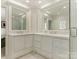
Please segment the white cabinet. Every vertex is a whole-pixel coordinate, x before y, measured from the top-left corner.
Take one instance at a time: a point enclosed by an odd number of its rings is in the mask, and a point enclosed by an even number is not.
[[[39,53],[44,56],[50,59],[69,59],[69,39],[67,38],[56,37],[43,35],[35,35],[34,38],[33,44],[34,43],[33,45],[35,50],[33,51],[37,51],[35,52]]]
[[[35,35],[34,38],[33,44],[34,48],[34,52],[35,51],[40,54],[47,57],[47,58],[51,58],[52,56],[52,38],[50,36],[50,38],[45,36],[39,35]]]
[[[43,38],[39,35],[34,35],[34,41],[38,41],[41,42],[39,41]]]
[[[52,52],[52,38],[51,37],[43,36],[42,35],[41,44],[41,49],[47,52],[51,52],[50,53]]]
[[[40,48],[40,44],[41,46],[40,42],[36,41],[34,41],[34,48]]]
[[[32,51],[32,35],[15,35],[17,36],[13,35],[15,36],[10,36],[9,40],[9,44],[10,50],[8,51],[12,54],[9,54],[13,56],[12,58],[14,58],[19,57],[28,53]]]
[[[32,47],[32,36],[28,35],[24,35],[22,36],[17,36],[13,37],[14,41],[13,39],[14,43],[13,41],[14,45],[14,49],[15,53],[17,50],[19,52],[21,50],[27,49]]]
[[[24,50],[24,36],[17,36],[15,37],[14,38],[14,48],[15,52],[18,51],[22,50],[23,48]]]
[[[33,36],[35,37],[33,43],[34,41],[34,47],[37,48],[38,48],[46,52],[47,52],[51,53],[52,51],[52,38],[47,36],[37,35]]]
[[[33,40],[34,45],[33,43],[34,48],[39,48],[40,50],[41,45],[40,40],[41,42],[41,37],[38,35],[34,35],[34,42]]]
[[[25,42],[24,40],[25,46],[25,48],[31,48],[32,46],[32,36],[26,35],[25,38]]]
[[[52,54],[53,58],[54,59],[69,59],[69,40],[64,38],[63,39],[57,38],[56,38],[52,41],[53,42],[52,45],[53,45],[52,48],[53,48],[52,50],[53,56]]]

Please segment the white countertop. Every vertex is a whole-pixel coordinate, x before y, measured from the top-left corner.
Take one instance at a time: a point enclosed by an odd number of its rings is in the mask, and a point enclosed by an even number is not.
[[[53,34],[41,33],[35,33],[38,35],[42,35],[55,37],[67,38],[69,38],[69,35],[63,34]]]
[[[69,38],[69,35],[63,34],[55,34],[43,33],[22,33],[16,34],[18,33],[13,33],[8,35],[14,36],[27,35],[34,35],[32,34],[36,35],[40,35],[49,36],[56,37],[65,38]]]

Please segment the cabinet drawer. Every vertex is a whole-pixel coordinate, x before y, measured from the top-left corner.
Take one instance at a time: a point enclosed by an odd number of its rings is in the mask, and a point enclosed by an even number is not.
[[[39,48],[40,48],[40,42],[38,41],[34,41],[34,47]]]
[[[39,35],[35,35],[34,38],[34,40],[39,41],[43,38]]]

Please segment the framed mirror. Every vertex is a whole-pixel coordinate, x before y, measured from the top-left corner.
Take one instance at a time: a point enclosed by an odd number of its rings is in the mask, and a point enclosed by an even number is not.
[[[54,16],[56,17],[53,16],[51,17],[45,17],[44,20],[44,24],[46,24],[48,25],[44,27],[47,27],[47,30],[68,30],[69,28],[69,23],[68,25],[69,21],[68,17],[64,16],[56,16],[58,17]]]
[[[49,5],[49,6],[43,8],[44,13],[43,11],[44,16],[43,14],[44,19],[43,17],[44,23],[45,27],[44,25],[45,30],[49,31],[47,32],[54,31],[62,31],[60,32],[65,31],[63,32],[68,31],[69,31],[69,0],[64,1],[66,0],[62,1],[64,0],[57,2],[55,2],[59,4],[58,5],[54,4]]]
[[[12,7],[12,30],[26,30],[26,12],[23,11],[19,9]]]

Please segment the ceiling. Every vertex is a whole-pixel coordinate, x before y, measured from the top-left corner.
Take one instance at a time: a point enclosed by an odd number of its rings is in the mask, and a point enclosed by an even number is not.
[[[7,1],[13,2],[14,1],[17,3],[19,3],[19,6],[21,4],[23,6],[27,8],[39,8],[46,12],[48,14],[56,15],[59,14],[68,15],[69,13],[69,0],[6,0],[2,0],[2,4],[6,2]]]
[[[65,0],[67,1],[62,1],[58,3],[51,4],[51,5],[45,8],[43,8],[44,12],[45,10],[47,14],[58,15],[67,15],[68,17],[69,13],[69,1]]]

